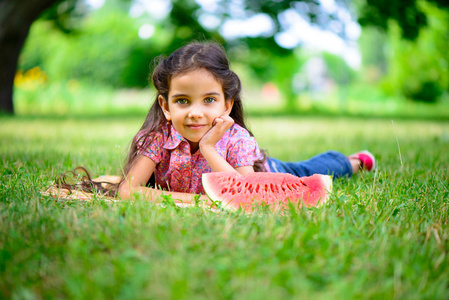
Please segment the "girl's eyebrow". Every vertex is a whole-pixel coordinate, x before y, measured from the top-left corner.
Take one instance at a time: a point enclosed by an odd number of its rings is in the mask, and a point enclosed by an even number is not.
[[[178,93],[179,94],[175,94],[170,97],[172,98],[185,97],[189,97],[189,95],[188,94]],[[221,93],[210,91],[212,92],[208,92],[202,95],[203,97],[206,96],[212,96],[210,95],[219,96],[220,94]]]
[[[185,94],[175,94],[171,96],[172,100],[174,98],[182,97],[186,97],[189,95]]]

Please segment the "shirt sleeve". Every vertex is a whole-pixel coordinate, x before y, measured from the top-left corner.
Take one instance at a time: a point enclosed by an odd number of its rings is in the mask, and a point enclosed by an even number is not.
[[[135,139],[137,147],[137,154],[146,156],[152,160],[157,164],[161,161],[162,154],[163,140],[163,135],[161,132],[157,132],[154,134],[147,135],[145,131],[141,131],[136,135]]]
[[[227,149],[227,160],[230,165],[234,168],[244,166],[253,166],[254,162],[262,158],[260,150],[255,138],[250,136],[248,131],[241,127],[231,133],[231,137]]]

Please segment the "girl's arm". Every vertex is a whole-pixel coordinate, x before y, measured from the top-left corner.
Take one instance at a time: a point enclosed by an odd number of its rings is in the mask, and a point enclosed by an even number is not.
[[[243,175],[254,172],[253,166],[245,166],[234,168],[216,151],[215,146],[217,142],[221,139],[226,131],[234,124],[234,120],[230,117],[225,115],[215,119],[215,124],[203,137],[200,141],[199,145],[201,153],[205,158],[209,164],[213,172],[237,172]]]
[[[170,194],[175,200],[175,202],[190,203],[194,200],[195,194],[175,192],[165,192],[157,189],[146,187],[148,181],[156,168],[156,162],[145,156],[141,155],[136,159],[134,164],[122,183],[119,187],[118,193],[121,198],[126,199],[131,199],[133,193],[137,192],[143,194],[147,199],[158,202],[160,196],[164,194]],[[212,204],[207,196],[203,195],[199,199],[207,202],[205,204]]]

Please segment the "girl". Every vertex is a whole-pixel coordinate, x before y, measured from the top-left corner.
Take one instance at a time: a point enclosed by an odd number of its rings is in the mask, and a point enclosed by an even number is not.
[[[219,45],[212,43],[191,43],[173,52],[168,58],[160,60],[154,70],[152,80],[157,92],[156,98],[140,130],[132,142],[124,172],[124,177],[118,186],[117,192],[121,198],[128,199],[135,191],[143,194],[149,199],[168,192],[176,199],[189,203],[195,194],[205,194],[200,180],[203,173],[224,171],[237,172],[243,175],[254,171],[281,172],[291,173],[297,176],[307,176],[314,173],[331,174],[335,177],[352,175],[362,169],[372,170],[374,166],[374,157],[367,151],[348,156],[332,151],[321,154],[305,162],[287,163],[266,156],[259,148],[252,134],[245,124],[241,95],[241,84],[239,78],[229,67],[229,63],[223,50]],[[205,196],[200,197],[207,200]]]

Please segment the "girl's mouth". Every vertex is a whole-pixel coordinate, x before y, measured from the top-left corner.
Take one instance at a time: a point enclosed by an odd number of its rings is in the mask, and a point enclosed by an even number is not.
[[[192,125],[188,125],[186,126],[193,130],[198,130],[204,127],[206,125],[198,124],[190,124]]]

